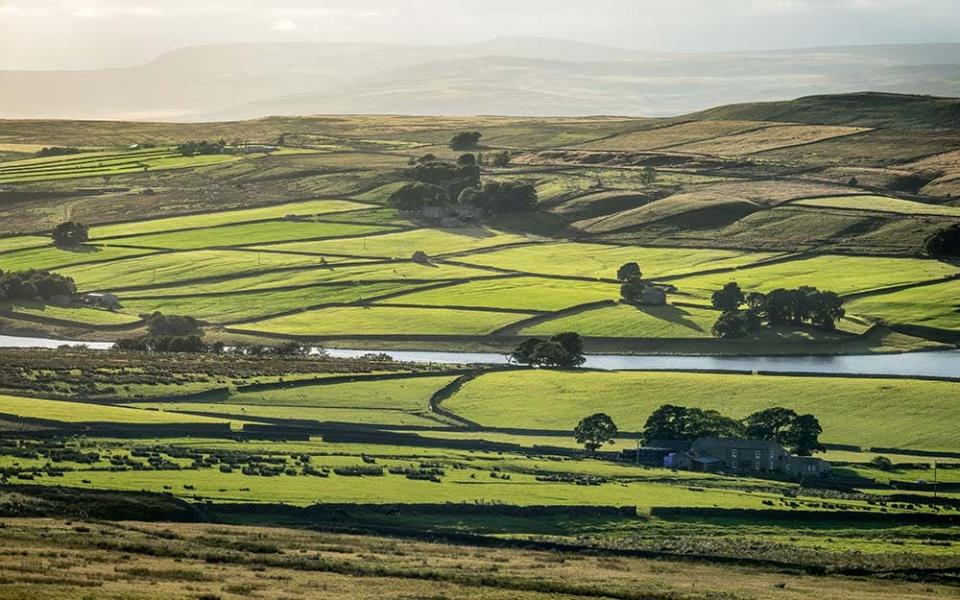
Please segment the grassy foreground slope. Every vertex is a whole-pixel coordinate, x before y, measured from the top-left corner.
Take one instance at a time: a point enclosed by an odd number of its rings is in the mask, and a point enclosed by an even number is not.
[[[622,430],[640,431],[651,411],[666,403],[715,410],[738,419],[763,408],[781,406],[816,415],[824,426],[823,440],[831,443],[954,451],[960,448],[960,435],[954,426],[960,415],[960,405],[957,401],[960,385],[954,382],[870,379],[761,376],[696,373],[519,371],[486,374],[465,384],[459,392],[444,402],[444,407],[463,417],[489,427],[571,430],[585,414],[602,411],[610,415]]]

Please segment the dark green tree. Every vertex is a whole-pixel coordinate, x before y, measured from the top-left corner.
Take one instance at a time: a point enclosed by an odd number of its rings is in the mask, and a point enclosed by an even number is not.
[[[753,413],[745,419],[745,435],[751,439],[776,441],[783,444],[785,434],[798,416],[796,412],[790,409],[778,407],[774,407]]]
[[[491,165],[496,168],[505,168],[509,166],[511,162],[511,157],[510,153],[506,151],[502,151],[494,154],[491,161]]]
[[[642,280],[642,272],[638,263],[634,262],[624,263],[618,270],[616,277],[618,281],[625,282],[637,281]]]
[[[456,164],[461,167],[468,166],[473,166],[477,165],[476,155],[467,153],[465,154],[461,154],[457,159]]]
[[[717,339],[737,339],[754,335],[759,332],[762,327],[762,321],[758,312],[752,309],[744,310],[727,311],[721,314],[713,326],[712,333]]]
[[[925,250],[931,257],[938,258],[953,258],[960,257],[960,224],[955,224],[946,228],[941,229],[928,238],[925,243]]]
[[[783,445],[795,454],[802,456],[809,456],[816,452],[821,452],[825,449],[819,440],[822,428],[817,418],[811,414],[807,414],[796,417],[783,436]]]
[[[54,244],[59,247],[75,247],[85,243],[88,239],[88,228],[84,224],[72,221],[67,221],[56,226],[53,230],[51,236]]]
[[[809,313],[809,318],[812,325],[824,331],[834,331],[838,322],[845,316],[845,311],[842,298],[837,294],[833,292],[820,292],[818,291],[810,296],[811,306]]]
[[[733,311],[738,309],[745,300],[744,294],[739,285],[735,282],[730,282],[723,286],[723,288],[713,293],[712,298],[712,304],[715,309],[725,311]]]
[[[416,182],[407,184],[393,192],[388,199],[387,205],[401,211],[415,211],[420,210],[427,206],[442,206],[448,204],[448,197],[444,189],[436,185],[425,183]]]
[[[460,151],[476,149],[482,136],[481,132],[475,131],[464,131],[456,134],[451,138],[449,145],[451,149]]]
[[[192,317],[175,315],[165,315],[159,312],[155,312],[146,319],[148,332],[151,337],[171,337],[202,336],[203,334],[200,321]]]
[[[536,338],[530,338],[521,343],[508,357],[512,362],[540,367],[565,368],[574,368],[582,366],[586,360],[583,351],[583,345],[579,334],[568,332],[556,335],[547,340]]]
[[[574,435],[577,443],[582,444],[588,452],[594,452],[608,443],[612,443],[615,439],[618,433],[618,428],[610,417],[603,413],[597,413],[581,420],[574,430]]]

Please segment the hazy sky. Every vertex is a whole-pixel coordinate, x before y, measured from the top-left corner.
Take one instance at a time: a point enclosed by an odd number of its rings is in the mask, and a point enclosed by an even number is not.
[[[859,44],[960,41],[960,0],[270,0],[0,0],[0,68],[43,69],[118,66],[142,63],[167,50],[191,45],[251,41],[372,41],[423,44],[451,44],[484,40],[500,36],[529,36],[569,39],[647,50],[712,51]]]

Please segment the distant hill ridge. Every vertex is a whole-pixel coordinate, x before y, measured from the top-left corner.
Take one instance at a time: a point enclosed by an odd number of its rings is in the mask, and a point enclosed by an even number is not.
[[[692,114],[689,118],[711,120],[750,120],[886,128],[887,127],[960,130],[960,98],[951,98],[919,95],[872,92],[856,92],[856,93],[809,96],[787,101],[751,103],[723,106]]]

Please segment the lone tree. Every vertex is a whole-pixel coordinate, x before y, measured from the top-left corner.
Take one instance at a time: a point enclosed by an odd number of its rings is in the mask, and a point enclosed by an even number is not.
[[[479,131],[464,131],[454,135],[450,141],[449,147],[454,150],[469,150],[477,148],[482,135]]]
[[[597,413],[581,420],[574,430],[574,435],[577,443],[582,444],[588,452],[594,452],[607,443],[612,443],[618,432],[618,428],[610,417],[603,413]]]
[[[797,416],[784,434],[783,445],[799,456],[809,456],[816,452],[821,452],[826,450],[819,440],[819,436],[822,432],[822,428],[817,418],[810,414]]]
[[[509,152],[503,151],[504,152],[495,153],[491,161],[491,165],[496,168],[505,168],[509,166],[511,161],[511,156]]]
[[[56,226],[52,232],[51,236],[55,245],[59,247],[75,247],[88,241],[88,227],[81,223],[71,221],[67,221]]]
[[[616,277],[618,281],[624,282],[637,281],[642,280],[642,272],[638,263],[634,262],[624,263],[618,270]]]
[[[147,318],[147,326],[149,335],[154,337],[165,336],[173,337],[198,336],[202,336],[203,334],[200,321],[192,317],[187,316],[165,315],[159,312],[155,312]]]

